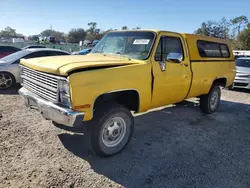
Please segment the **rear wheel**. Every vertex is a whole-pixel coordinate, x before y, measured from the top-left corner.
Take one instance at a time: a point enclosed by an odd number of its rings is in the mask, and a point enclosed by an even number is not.
[[[210,90],[211,91],[207,94],[200,97],[200,107],[201,111],[207,114],[210,114],[215,112],[218,108],[220,103],[221,91],[219,86],[218,85],[214,85]]]
[[[0,90],[4,90],[9,88],[13,86],[15,83],[15,79],[13,75],[9,73],[5,72],[4,73],[0,73]]]
[[[120,105],[115,104],[111,105],[105,106],[97,110],[92,121],[87,125],[87,129],[90,143],[92,147],[93,152],[99,156],[103,156],[106,157],[114,155],[122,151],[126,146],[129,142],[133,133],[134,129],[134,120],[132,115],[130,111],[126,108]]]

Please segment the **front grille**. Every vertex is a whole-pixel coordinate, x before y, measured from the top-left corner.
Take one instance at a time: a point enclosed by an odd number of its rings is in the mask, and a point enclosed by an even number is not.
[[[55,76],[47,74],[22,66],[21,71],[22,85],[25,89],[26,88],[35,94],[36,94],[39,96],[52,102],[58,102],[58,78]]]
[[[241,77],[246,78],[250,77],[250,75],[237,75],[237,77]]]
[[[247,87],[248,85],[248,83],[236,83],[233,85],[237,86],[242,87]]]

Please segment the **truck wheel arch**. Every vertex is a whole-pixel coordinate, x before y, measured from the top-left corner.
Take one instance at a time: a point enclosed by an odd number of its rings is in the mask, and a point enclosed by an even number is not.
[[[138,112],[140,108],[140,96],[138,91],[134,89],[128,89],[124,90],[116,90],[107,92],[100,95],[94,100],[93,107],[93,112],[97,106],[107,103],[115,103],[120,104],[126,107],[130,110],[133,111]]]
[[[224,89],[226,86],[227,82],[227,78],[226,77],[223,77],[219,78],[215,78],[211,86],[212,87],[214,85],[218,85],[223,87]]]

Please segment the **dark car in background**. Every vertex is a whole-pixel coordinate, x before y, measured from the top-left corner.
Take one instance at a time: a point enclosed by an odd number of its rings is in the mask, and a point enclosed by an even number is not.
[[[92,42],[92,46],[94,46],[101,40],[95,40]]]
[[[0,45],[0,58],[2,58],[13,53],[20,51],[22,49],[12,46],[10,46]]]
[[[49,36],[48,39],[49,42],[55,44],[57,43],[56,38],[51,36]]]

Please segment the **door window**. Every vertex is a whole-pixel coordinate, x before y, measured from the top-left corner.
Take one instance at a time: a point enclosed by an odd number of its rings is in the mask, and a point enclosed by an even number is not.
[[[164,36],[162,36],[159,42],[155,55],[155,61],[162,61],[166,60],[167,57],[169,53],[178,53],[182,54],[184,60],[184,55],[182,45],[180,38],[176,37]]]
[[[48,55],[47,51],[37,51],[39,52],[34,52],[24,57],[26,59],[40,57],[48,56]]]
[[[65,52],[55,51],[54,51],[48,51],[48,55],[51,56],[65,55],[70,55],[66,53]]]

